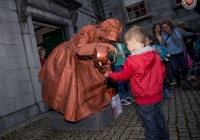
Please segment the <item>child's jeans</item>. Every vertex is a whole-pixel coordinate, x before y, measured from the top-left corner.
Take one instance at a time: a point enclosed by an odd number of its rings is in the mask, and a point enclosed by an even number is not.
[[[136,105],[138,106],[138,110],[141,117],[144,122],[145,130],[145,132],[146,140],[161,140],[159,139],[165,140],[169,140],[169,134],[166,130],[165,118],[163,113],[162,112],[162,107],[161,102],[159,102],[154,104],[140,105]]]
[[[117,90],[120,97],[120,99],[124,99],[124,94],[123,94],[125,91],[125,96],[128,97],[130,97],[129,90],[128,81],[124,81],[124,82],[119,81],[117,82],[118,84]],[[121,72],[123,67],[123,65],[116,65],[118,66],[114,66],[114,71],[117,72]]]

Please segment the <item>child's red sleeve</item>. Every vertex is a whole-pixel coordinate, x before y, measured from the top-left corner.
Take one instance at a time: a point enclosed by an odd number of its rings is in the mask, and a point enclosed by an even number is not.
[[[129,79],[130,79],[133,74],[133,67],[128,60],[128,58],[125,63],[121,72],[117,72],[111,73],[108,74],[108,77],[113,79],[115,81],[125,81]]]

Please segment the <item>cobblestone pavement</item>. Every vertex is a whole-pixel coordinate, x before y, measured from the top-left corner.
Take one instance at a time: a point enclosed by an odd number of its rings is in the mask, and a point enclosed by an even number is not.
[[[119,116],[108,126],[104,130],[100,132],[94,132],[90,131],[86,132],[82,130],[72,131],[52,131],[50,127],[49,118],[52,112],[49,112],[33,118],[23,123],[17,125],[9,129],[5,130],[0,133],[0,139],[3,140],[96,140],[118,140],[116,139],[123,140],[144,140],[144,128],[143,123],[139,117],[135,104],[127,106],[123,106],[123,113]],[[189,90],[183,90],[180,88],[178,88],[170,91],[171,95],[171,99],[165,99],[162,101],[163,105],[163,110],[166,120],[167,128],[170,134],[170,140],[200,140],[200,90],[195,89]]]

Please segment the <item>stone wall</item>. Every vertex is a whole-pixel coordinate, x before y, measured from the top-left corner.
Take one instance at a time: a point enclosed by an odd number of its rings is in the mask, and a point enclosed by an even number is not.
[[[24,46],[21,27],[19,21],[16,4],[14,0],[4,1],[0,0],[1,5],[0,6],[0,37],[1,35],[0,42],[0,125],[0,129],[5,129],[10,127],[15,124],[23,121],[29,118],[38,114],[37,106],[33,106],[36,102],[31,79],[30,72],[28,67],[28,63]]]
[[[25,18],[25,22],[22,22],[20,17],[19,10],[22,6],[19,5],[19,2],[24,0],[0,0],[0,55],[0,130],[6,129],[14,125],[29,119],[34,116],[38,115],[47,111],[50,109],[43,101],[41,91],[41,81],[37,78],[38,73],[41,68],[39,58],[32,20],[33,18],[37,18],[43,21],[49,22],[57,24],[64,26],[66,30],[69,38],[74,33],[73,24],[70,14],[69,9],[65,8],[58,4],[54,3],[49,3],[45,0],[29,0],[28,3],[24,9],[27,14],[27,18]]]
[[[126,20],[126,15],[124,10],[123,7],[124,4],[123,3],[121,0],[110,0],[110,9],[109,7],[110,11],[110,12],[113,18],[115,18],[121,21],[123,25],[122,37],[123,35],[126,31],[127,30],[126,27],[126,22],[125,18]]]
[[[77,25],[79,28],[77,32],[80,31],[81,27],[82,27],[89,24],[94,23],[96,23],[96,20],[95,15],[93,10],[91,1],[89,0],[76,0],[79,2],[83,4],[82,7],[77,10],[78,12],[78,16]]]

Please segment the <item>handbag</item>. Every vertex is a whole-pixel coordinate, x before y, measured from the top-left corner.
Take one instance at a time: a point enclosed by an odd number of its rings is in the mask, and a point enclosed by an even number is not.
[[[184,54],[185,62],[187,67],[191,67],[193,65],[193,61],[189,55],[188,54],[186,50],[185,49]]]

